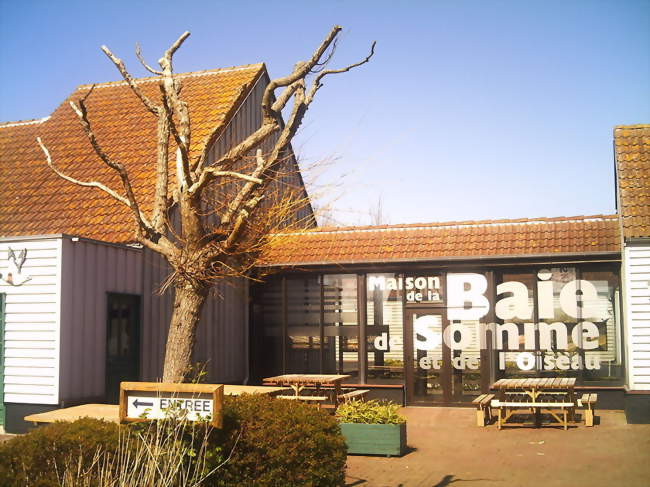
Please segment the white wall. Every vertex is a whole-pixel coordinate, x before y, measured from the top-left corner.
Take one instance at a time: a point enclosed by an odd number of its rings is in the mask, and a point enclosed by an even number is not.
[[[26,248],[27,252],[22,269],[22,274],[31,278],[20,286],[13,286],[0,279],[0,292],[6,293],[4,397],[4,403],[57,404],[59,396],[59,354],[60,314],[61,238],[41,238],[37,239],[9,240],[4,238],[0,243],[0,272],[5,279],[9,270],[8,251],[10,247],[18,256],[18,252]]]
[[[624,252],[624,276],[625,283],[626,331],[628,374],[628,387],[632,390],[650,390],[650,241],[646,244],[635,244],[627,243]]]

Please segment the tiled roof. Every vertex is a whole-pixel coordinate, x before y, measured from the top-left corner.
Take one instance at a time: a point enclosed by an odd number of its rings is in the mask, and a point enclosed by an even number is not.
[[[642,125],[618,126],[614,130],[615,151],[619,197],[619,212],[622,218],[623,234],[624,238],[650,237],[650,124]]]
[[[559,254],[583,254],[607,252],[620,253],[620,235],[617,215],[505,220],[475,221],[367,227],[325,228],[305,232],[276,234],[264,256],[263,265],[272,266],[293,266],[327,264],[374,263],[405,261],[486,258]]]
[[[35,139],[40,136],[49,150],[56,166],[71,176],[83,180],[98,180],[122,192],[116,175],[94,153],[77,119],[68,102],[77,100],[87,94],[91,84],[78,87],[47,119],[24,122],[0,124],[0,237],[63,233],[112,242],[133,242],[132,223],[128,209],[95,188],[82,188],[60,178],[48,167],[44,156]],[[147,112],[125,82],[98,83],[86,101],[89,117],[99,141],[110,157],[123,163],[129,172],[136,194],[144,195],[139,203],[146,210],[150,207],[153,194],[156,153],[156,118]],[[234,68],[179,74],[183,86],[182,97],[189,105],[193,133],[191,150],[194,156],[201,151],[203,141],[213,128],[226,123],[254,82],[265,70],[263,63]],[[137,80],[146,94],[154,100],[159,100],[158,77]],[[175,157],[175,146],[170,148],[170,158]]]

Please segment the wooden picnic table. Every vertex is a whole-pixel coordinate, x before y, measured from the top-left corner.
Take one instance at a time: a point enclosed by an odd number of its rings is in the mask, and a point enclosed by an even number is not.
[[[497,391],[497,399],[493,401],[493,408],[498,409],[498,428],[501,429],[502,425],[513,415],[529,409],[535,417],[535,425],[540,426],[540,413],[548,413],[560,424],[568,430],[568,419],[573,420],[575,408],[577,404],[575,398],[575,378],[522,378],[520,379],[500,379],[490,387]]]
[[[300,393],[307,387],[315,387],[318,391],[321,386],[332,386],[334,390],[333,400],[334,406],[338,406],[339,396],[341,393],[341,387],[342,381],[350,378],[350,375],[334,374],[286,374],[278,376],[270,377],[262,379],[264,384],[270,384],[278,386],[289,386],[294,392],[294,397],[298,400],[308,400],[310,396],[305,396]]]

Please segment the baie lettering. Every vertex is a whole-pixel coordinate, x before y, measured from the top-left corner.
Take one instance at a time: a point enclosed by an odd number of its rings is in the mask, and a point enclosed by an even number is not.
[[[492,307],[486,295],[488,285],[484,275],[470,273],[448,274],[446,282],[447,298],[447,317],[450,323],[442,332],[440,315],[424,315],[413,318],[414,349],[424,351],[436,350],[443,343],[452,350],[462,351],[460,356],[452,358],[452,365],[458,369],[479,369],[478,350],[486,349],[489,339],[493,348],[500,351],[498,361],[500,370],[506,369],[506,352],[509,356],[508,362],[514,362],[520,370],[532,370],[537,364],[547,370],[600,369],[600,360],[597,354],[579,355],[577,350],[592,351],[599,348],[600,331],[596,323],[609,319],[612,307],[608,299],[599,295],[595,284],[586,280],[573,279],[563,282],[550,280],[553,273],[545,269],[539,271],[536,285],[538,318],[549,321],[532,322],[534,306],[531,298],[533,294],[526,284],[514,280],[497,285],[497,299],[494,306],[494,313],[503,323],[477,323],[474,331],[461,321],[477,321],[486,316]],[[394,338],[389,338],[385,332],[375,339],[375,349],[382,351],[402,345]],[[418,366],[424,370],[440,368],[440,361],[426,356],[418,359]],[[519,351],[521,344],[525,350],[536,350],[536,340],[539,340],[539,350],[560,353],[556,356],[549,353],[540,358],[529,352],[512,353],[504,351]],[[578,321],[569,325],[561,321],[555,321],[557,311]],[[407,289],[407,283],[396,281],[389,285]],[[391,280],[386,278],[384,286],[388,286]],[[573,346],[569,353],[569,337]],[[429,283],[428,278],[419,278],[424,282]],[[410,284],[416,288],[416,280]],[[475,353],[461,354],[470,350]]]

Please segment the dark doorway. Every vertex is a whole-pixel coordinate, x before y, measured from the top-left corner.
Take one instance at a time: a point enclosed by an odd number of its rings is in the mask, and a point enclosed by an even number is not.
[[[107,298],[107,336],[106,369],[106,400],[110,403],[117,403],[119,399],[119,384],[123,381],[139,381],[140,357],[140,297],[135,295],[108,293]]]
[[[5,421],[4,391],[4,334],[5,300],[5,294],[0,292],[0,427],[4,427]]]

